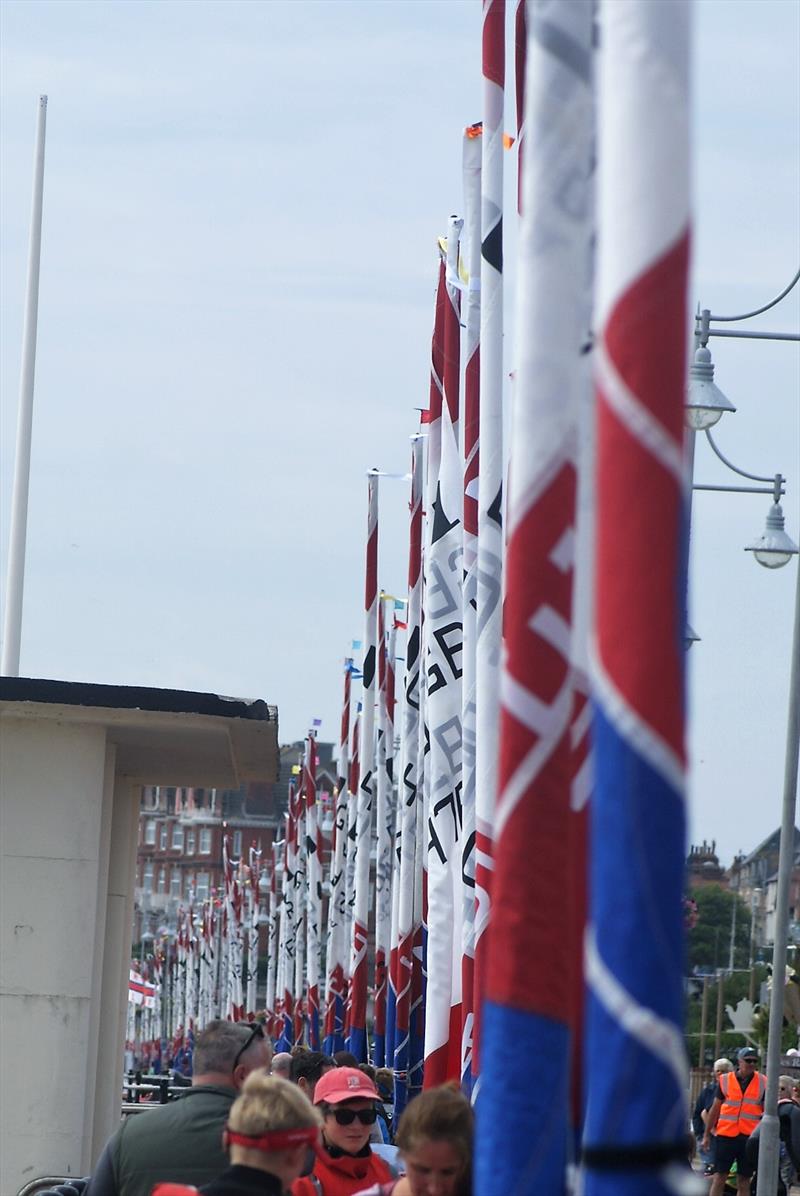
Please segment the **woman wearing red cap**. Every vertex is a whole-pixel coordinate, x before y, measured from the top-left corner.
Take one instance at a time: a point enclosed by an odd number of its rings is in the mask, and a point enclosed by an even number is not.
[[[369,1143],[370,1131],[377,1117],[376,1103],[381,1097],[369,1077],[356,1068],[341,1067],[324,1074],[315,1087],[314,1102],[323,1117],[322,1143],[311,1175],[295,1180],[291,1189],[292,1196],[351,1196],[374,1183],[384,1183],[391,1178],[390,1168],[383,1160],[372,1152]]]

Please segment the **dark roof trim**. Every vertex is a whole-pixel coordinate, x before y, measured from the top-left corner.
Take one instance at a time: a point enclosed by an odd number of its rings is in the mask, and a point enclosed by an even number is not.
[[[243,719],[262,722],[277,722],[277,708],[260,699],[250,700],[231,698],[209,693],[145,687],[134,687],[30,678],[0,677],[0,700],[12,702],[25,702],[82,707],[127,709],[166,713],[197,714],[233,719]]]

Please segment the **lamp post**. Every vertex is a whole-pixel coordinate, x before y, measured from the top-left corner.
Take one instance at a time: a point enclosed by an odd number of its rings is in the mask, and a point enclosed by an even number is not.
[[[800,568],[795,586],[795,608],[790,667],[789,704],[773,954],[773,978],[766,1063],[767,1083],[764,1114],[760,1130],[758,1188],[768,1194],[777,1190],[779,1133],[777,1101],[783,1015],[784,982],[789,924],[789,888],[794,850],[794,827],[800,745]],[[693,431],[703,430],[714,453],[727,467],[748,480],[771,484],[760,487],[693,485],[693,489],[716,490],[751,493],[771,493],[773,500],[762,535],[745,547],[764,568],[781,568],[799,553],[797,547],[784,530],[784,519],[780,501],[785,491],[785,479],[778,473],[769,478],[742,470],[725,458],[709,432],[725,412],[736,410],[714,382],[714,370],[708,343],[711,336],[800,342],[800,333],[776,333],[720,327],[716,325],[742,322],[772,309],[793,290],[800,279],[800,268],[790,282],[772,301],[755,310],[732,316],[718,316],[703,308],[696,313],[695,348],[687,401],[687,423]],[[693,462],[695,435],[691,435],[690,458]]]

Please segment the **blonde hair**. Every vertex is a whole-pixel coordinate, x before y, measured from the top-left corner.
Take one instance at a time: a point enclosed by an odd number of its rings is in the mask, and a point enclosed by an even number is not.
[[[257,1136],[270,1132],[304,1128],[318,1128],[322,1123],[321,1117],[300,1088],[283,1078],[269,1076],[262,1068],[253,1072],[247,1077],[239,1095],[231,1107],[228,1119],[228,1127],[235,1132]]]

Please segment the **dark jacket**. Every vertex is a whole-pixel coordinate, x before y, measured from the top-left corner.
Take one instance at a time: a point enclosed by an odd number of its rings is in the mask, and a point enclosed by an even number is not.
[[[284,1189],[278,1177],[257,1169],[238,1164],[229,1167],[216,1179],[201,1188],[202,1196],[283,1196]]]
[[[705,1126],[701,1114],[710,1110],[717,1092],[718,1082],[716,1078],[701,1089],[696,1102],[692,1116],[692,1127],[698,1140],[702,1139],[705,1132]]]
[[[222,1134],[230,1108],[237,1094],[233,1087],[199,1086],[191,1088],[182,1096],[166,1104],[128,1117],[107,1143],[97,1163],[85,1196],[150,1196],[153,1186],[162,1180],[198,1186],[209,1183],[226,1169],[228,1161],[222,1146]]]

